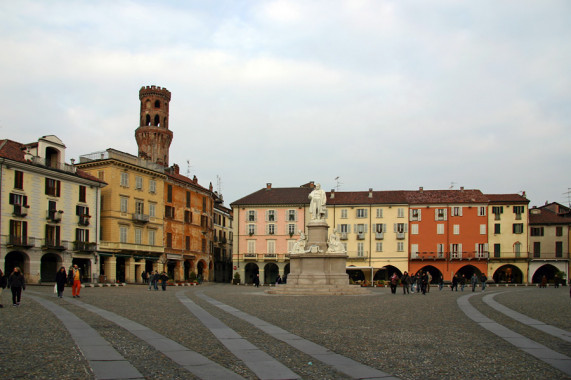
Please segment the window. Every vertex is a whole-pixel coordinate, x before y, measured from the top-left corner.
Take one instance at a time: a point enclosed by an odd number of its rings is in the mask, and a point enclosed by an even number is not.
[[[486,233],[487,227],[486,229],[487,225],[485,224],[481,224],[480,227],[480,234],[482,235],[486,235],[487,231]]]
[[[149,245],[154,246],[155,244],[155,239],[156,231],[154,230],[149,230],[148,233],[148,241]]]
[[[17,189],[23,190],[23,172],[19,171],[16,170],[14,173],[15,174],[14,181],[14,188]]]
[[[249,224],[248,227],[248,234],[250,235],[254,235],[255,233],[256,227],[255,229],[256,225],[254,224]]]
[[[346,219],[348,216],[347,209],[342,209],[341,212],[341,217],[342,219]]]
[[[410,220],[413,221],[420,221],[421,219],[421,210],[419,209],[411,209],[410,212]]]
[[[144,201],[142,200],[135,200],[135,213],[138,214],[144,214]]]
[[[86,201],[86,187],[84,186],[79,186],[79,202],[81,202],[85,203]]]
[[[533,254],[535,258],[536,258],[540,257],[541,251],[541,243],[539,242],[534,242],[533,245]]]
[[[495,223],[497,224],[494,224],[494,234],[500,234],[501,232],[501,225],[499,223]]]
[[[522,234],[523,232],[523,226],[525,226],[521,223],[514,223],[512,229],[513,227],[513,233],[516,234]]]
[[[514,249],[515,257],[518,258],[520,257],[521,253],[521,243],[517,242],[514,245]]]
[[[404,208],[398,208],[397,211],[397,217],[400,218],[404,218]]]
[[[156,193],[156,181],[154,180],[149,180],[149,192],[153,194]]]
[[[140,228],[136,228],[134,229],[135,235],[135,244],[142,244],[142,229]]]
[[[383,250],[383,243],[381,242],[377,242],[376,245],[376,252],[382,252]]]
[[[493,206],[492,208],[492,212],[495,216],[495,220],[499,220],[501,219],[500,217],[503,212],[503,206]]]
[[[275,240],[268,240],[267,243],[267,253],[270,254],[275,254]]]
[[[20,194],[10,193],[9,196],[9,203],[14,206],[13,213],[14,216],[18,216],[23,217],[27,215],[27,211],[26,209],[28,208],[27,201],[27,196],[24,196]]]
[[[274,235],[275,233],[275,224],[268,224],[267,227],[267,233],[271,235]]]
[[[366,218],[367,216],[367,209],[357,209],[356,212],[356,217],[359,218]]]
[[[59,247],[60,245],[60,226],[58,226],[46,225],[45,232],[45,245],[49,247]]]
[[[296,225],[294,224],[288,224],[288,229],[287,233],[291,235],[295,234]]]
[[[383,218],[383,209],[381,208],[377,208],[376,211],[376,217],[379,218]]]
[[[453,258],[457,258],[461,257],[460,245],[458,244],[451,244],[451,248],[450,250],[452,259]]]
[[[447,220],[447,209],[443,209],[441,208],[435,210],[435,220],[439,221],[443,221]]]
[[[563,236],[563,229],[560,225],[559,227],[556,227],[556,236],[560,237]]]
[[[27,222],[23,221],[10,220],[10,232],[9,241],[15,244],[27,244]]]
[[[460,234],[460,225],[456,224],[454,225],[453,226],[453,234],[458,235]]]
[[[254,254],[252,253],[256,253],[256,241],[254,240],[248,240],[247,247],[247,253]]]
[[[476,244],[476,252],[477,258],[486,258],[486,251],[487,249],[486,244]]]
[[[357,245],[357,256],[360,257],[364,257],[364,243],[360,242]]]
[[[437,224],[437,234],[444,234],[444,224]]]
[[[87,229],[83,229],[77,228],[75,234],[76,242],[89,242],[89,230]]]
[[[185,250],[190,251],[191,243],[190,236],[185,236]]]
[[[156,215],[156,204],[154,203],[149,203],[149,216],[151,217],[155,217]]]
[[[482,206],[478,207],[478,216],[486,216],[486,208],[485,206]]]
[[[121,226],[119,227],[120,237],[120,242],[123,243],[127,243],[127,238],[128,228],[125,226]]]
[[[135,184],[135,189],[140,190],[142,190],[143,186],[143,181],[142,177],[138,176],[136,176],[135,179],[136,183]]]
[[[59,197],[60,195],[61,185],[59,180],[49,179],[51,178],[46,178],[45,181],[45,194],[50,196]]]
[[[294,240],[288,240],[287,243],[287,252],[291,252],[293,249],[294,245],[296,241]]]
[[[256,211],[254,210],[249,210],[247,216],[247,221],[251,221],[250,222],[256,221]]]
[[[173,199],[173,194],[172,189],[173,191],[172,185],[167,185],[167,202],[172,203]]]
[[[456,206],[451,208],[452,214],[452,216],[462,216],[462,207],[461,207]]]
[[[494,257],[497,258],[501,257],[501,246],[498,242],[497,244],[494,244]]]
[[[191,207],[191,193],[188,191],[186,191],[186,207],[189,208]]]
[[[165,218],[172,219],[174,219],[175,215],[175,208],[171,206],[165,206]]]
[[[120,186],[125,187],[129,187],[129,174],[125,172],[123,172],[121,173],[120,182]]]
[[[206,199],[206,197],[203,197],[202,200],[202,211],[205,212],[207,211],[206,202],[207,204]]]
[[[437,257],[440,258],[444,258],[444,244],[437,244]]]
[[[277,221],[276,220],[275,210],[267,210],[266,215],[266,221],[273,222]]]
[[[367,228],[368,227],[364,224],[357,224],[355,229],[355,233],[362,234],[364,234],[366,232]]]
[[[297,214],[296,210],[288,210],[288,214],[287,221],[297,221]]]
[[[167,233],[166,236],[166,248],[172,248],[172,233]]]
[[[544,236],[544,227],[531,227],[530,234],[532,236]]]
[[[397,251],[399,252],[403,252],[404,250],[404,243],[402,242],[397,242]]]
[[[563,253],[563,242],[559,241],[555,243],[555,250],[556,258],[561,258]]]
[[[98,171],[98,179],[101,179],[99,180],[104,181],[104,171]]]
[[[419,232],[419,225],[417,224],[411,224],[411,234],[417,235]]]
[[[515,215],[515,219],[517,220],[521,220],[522,219],[522,215],[525,211],[525,207],[523,206],[513,206],[513,211]]]
[[[192,212],[188,210],[185,210],[184,213],[184,219],[185,223],[191,224],[192,222]]]
[[[127,213],[128,211],[128,198],[123,196],[121,196],[120,199],[120,212],[123,213]]]

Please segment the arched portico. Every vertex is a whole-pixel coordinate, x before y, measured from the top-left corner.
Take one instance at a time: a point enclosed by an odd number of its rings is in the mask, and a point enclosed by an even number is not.
[[[259,274],[259,268],[257,264],[252,262],[247,264],[246,265],[244,269],[244,278],[243,280],[245,284],[252,284],[253,282],[254,277]]]
[[[276,281],[277,277],[279,273],[279,268],[277,264],[273,263],[267,263],[264,267],[264,284],[274,284]]]
[[[40,282],[54,282],[56,274],[58,270],[62,265],[62,260],[59,255],[54,253],[48,252],[41,257],[40,268]]]
[[[438,283],[441,276],[443,276],[442,272],[438,269],[432,265],[428,265],[423,267],[420,269],[422,272],[428,272],[432,278],[430,282],[432,284],[436,284]]]
[[[549,263],[550,264],[545,264],[536,269],[532,276],[532,283],[535,284],[541,283],[543,276],[547,277],[547,283],[554,283],[555,275],[561,270],[555,266]]]
[[[24,275],[26,276],[26,280],[29,280],[30,262],[28,255],[26,253],[19,251],[13,251],[5,255],[4,261],[4,272],[6,276],[10,275],[15,267],[19,267]]]
[[[512,283],[515,284],[523,284],[524,274],[516,265],[506,264],[496,269],[492,277],[495,283],[508,284]]]

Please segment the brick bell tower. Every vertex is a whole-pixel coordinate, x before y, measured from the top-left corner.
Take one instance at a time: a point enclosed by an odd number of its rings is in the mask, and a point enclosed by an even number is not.
[[[158,87],[154,86],[144,86],[139,90],[140,106],[140,125],[135,132],[135,136],[138,146],[138,156],[142,158],[164,166],[168,168],[169,162],[169,148],[173,138],[173,132],[168,129],[169,125],[169,104],[171,97],[171,93],[165,88]]]

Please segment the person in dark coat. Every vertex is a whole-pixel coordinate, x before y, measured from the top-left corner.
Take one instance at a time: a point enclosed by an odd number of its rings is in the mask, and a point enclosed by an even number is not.
[[[63,265],[58,272],[57,272],[55,281],[56,281],[57,290],[57,294],[59,298],[62,298],[64,289],[67,282],[67,274],[66,269]]]
[[[0,308],[2,308],[4,306],[1,304],[2,300],[2,293],[3,289],[5,289],[7,285],[7,278],[4,274],[0,268]]]
[[[7,282],[7,287],[11,289],[12,295],[13,306],[20,306],[21,296],[22,290],[25,290],[25,279],[19,267],[15,267],[13,271],[10,275]]]
[[[163,271],[160,276],[161,284],[163,292],[164,291],[166,291],[168,278],[168,275]]]
[[[451,290],[454,291],[458,291],[458,285],[459,279],[457,275],[458,274],[454,275],[452,281],[452,285]]]

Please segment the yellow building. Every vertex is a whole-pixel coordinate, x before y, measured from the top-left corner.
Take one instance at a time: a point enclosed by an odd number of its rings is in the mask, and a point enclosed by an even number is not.
[[[528,206],[529,200],[518,194],[485,194],[489,201],[487,213],[488,217],[488,242],[489,254],[488,273],[493,274],[493,280],[497,283],[528,283]]]
[[[327,194],[327,222],[330,227],[330,234],[334,229],[338,232],[341,240],[346,248],[348,257],[347,262],[348,273],[353,281],[368,281],[387,280],[393,272],[398,272],[400,276],[404,271],[408,271],[408,206],[404,191],[374,191],[370,188],[368,192],[337,192],[333,190]]]
[[[1,248],[0,264],[7,275],[15,268],[20,267],[29,283],[53,282],[58,269],[62,266],[67,268],[75,263],[80,267],[83,281],[89,281],[98,276],[97,259],[99,200],[100,192],[105,183],[90,175],[65,162],[65,145],[57,136],[42,136],[36,143],[23,144],[8,140],[0,140],[0,150]]]
[[[101,193],[100,241],[99,258],[101,281],[114,282],[142,282],[142,271],[165,270],[167,259],[164,254],[163,233],[164,201],[164,184],[166,177],[164,173],[164,166],[114,149],[81,156],[77,167],[108,183]]]

